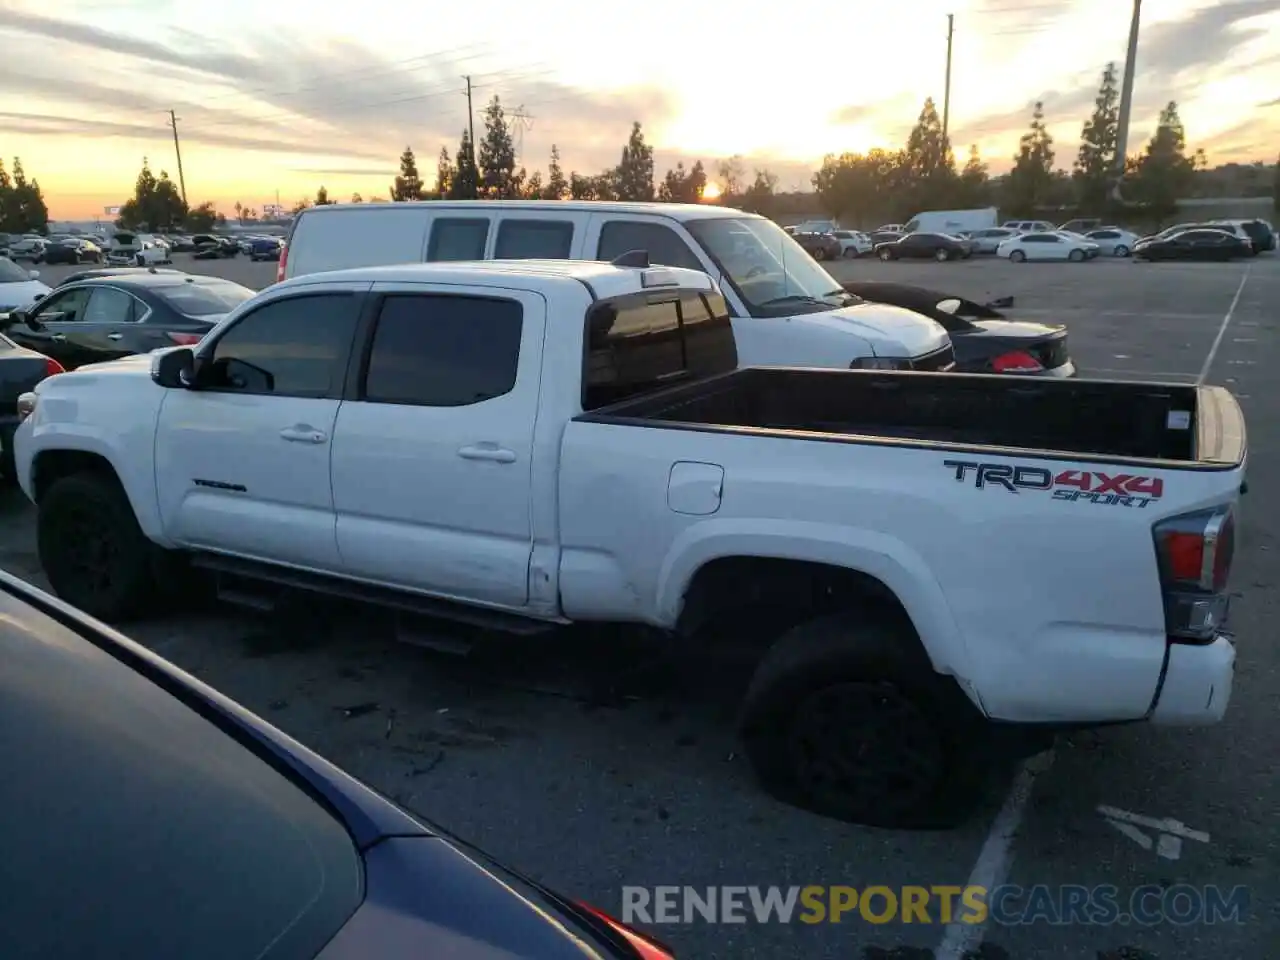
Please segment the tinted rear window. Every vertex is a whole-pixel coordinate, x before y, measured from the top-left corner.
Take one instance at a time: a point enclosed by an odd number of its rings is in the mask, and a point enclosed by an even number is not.
[[[362,900],[363,876],[361,858],[341,823],[308,794],[202,716],[77,635],[6,594],[0,596],[0,767],[0,839],[6,863],[0,886],[0,953],[5,959],[105,957],[210,960],[311,960],[349,918]]]
[[[737,356],[730,318],[723,298],[717,294],[675,293],[638,294],[599,303],[588,315],[588,322],[583,395],[583,409],[590,410],[690,379],[728,372],[737,367]]]
[[[494,254],[494,259],[568,259],[572,251],[573,226],[572,222],[550,221],[538,221],[514,219],[502,222],[499,228]]]
[[[153,288],[156,293],[176,311],[185,315],[197,317],[227,313],[236,306],[254,296],[254,291],[231,282],[221,283],[188,283],[169,285]]]
[[[489,226],[488,218],[442,218],[435,221],[432,225],[427,255],[427,261],[465,261],[483,259]]]

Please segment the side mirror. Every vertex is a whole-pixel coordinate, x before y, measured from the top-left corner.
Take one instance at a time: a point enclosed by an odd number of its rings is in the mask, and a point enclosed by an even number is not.
[[[151,368],[151,377],[156,384],[166,388],[194,388],[196,363],[194,352],[188,347],[180,347],[155,354]]]
[[[40,271],[36,270],[30,270],[28,273],[29,278],[32,280],[37,280],[40,276]]]

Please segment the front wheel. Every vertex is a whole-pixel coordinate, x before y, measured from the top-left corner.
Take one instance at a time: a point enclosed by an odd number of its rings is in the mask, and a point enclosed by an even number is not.
[[[937,675],[906,620],[838,614],[796,626],[773,646],[758,667],[744,702],[741,725],[745,751],[764,788],[780,800],[837,819],[880,827],[937,828],[964,822],[981,796],[985,770],[975,759],[973,748],[981,718],[963,693]]]
[[[934,259],[938,262],[945,262],[949,260],[950,256],[949,252],[944,249],[938,249],[934,255]]]
[[[1085,258],[1085,252],[1081,250],[1072,250],[1069,254],[1069,260],[1073,262],[1082,262]]]
[[[888,262],[894,258],[891,252],[887,250],[881,250],[878,254],[879,259],[883,262]]]
[[[145,258],[140,254],[135,256],[135,265],[139,267],[145,266]]]
[[[827,259],[827,255],[824,249],[819,248],[814,251],[813,255],[815,259],[819,261],[823,261]]]
[[[1113,249],[1113,255],[1121,258],[1128,257],[1130,253],[1129,249],[1123,245],[1119,245]]]
[[[1010,261],[1017,263],[1025,262],[1027,258],[1025,252],[1020,250],[1015,250],[1010,253],[1009,257]]]
[[[94,617],[108,621],[126,619],[141,612],[148,595],[153,592],[153,546],[142,532],[128,498],[115,477],[96,473],[82,473],[59,478],[39,499],[37,517],[37,541],[39,560],[57,596]]]

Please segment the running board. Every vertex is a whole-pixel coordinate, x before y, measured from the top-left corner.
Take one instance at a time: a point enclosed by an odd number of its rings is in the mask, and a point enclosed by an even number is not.
[[[271,585],[280,588],[324,594],[432,619],[464,624],[474,628],[522,636],[532,636],[550,632],[558,628],[558,624],[408,593],[388,588],[321,574],[316,574],[220,554],[199,552],[192,555],[191,563],[195,567],[218,574]],[[219,583],[219,596],[230,602],[238,603],[269,611],[275,604],[249,590]],[[408,642],[426,646],[437,645],[424,642],[418,631],[400,631],[419,635],[402,637]]]

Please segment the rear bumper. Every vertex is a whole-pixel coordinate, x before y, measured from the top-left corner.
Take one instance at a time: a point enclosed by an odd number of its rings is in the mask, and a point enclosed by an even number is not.
[[[1073,361],[1068,360],[1067,362],[1059,366],[1048,369],[1042,372],[1039,376],[1053,378],[1072,378],[1078,375],[1077,369]]]
[[[1223,718],[1232,693],[1236,653],[1234,644],[1228,636],[1218,636],[1212,643],[1205,645],[1170,644],[1162,683],[1149,717],[1153,724],[1176,726],[1197,726],[1217,723]]]

